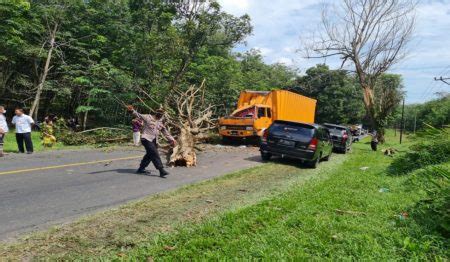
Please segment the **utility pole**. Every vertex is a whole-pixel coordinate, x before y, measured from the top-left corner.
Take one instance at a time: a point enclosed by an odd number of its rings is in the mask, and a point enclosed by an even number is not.
[[[402,142],[403,129],[404,125],[404,108],[405,100],[403,97],[402,112],[401,118],[400,133],[400,145]]]
[[[441,81],[448,85],[450,85],[450,83],[446,81],[449,80],[450,80],[450,79],[449,77],[445,77],[445,78],[441,76],[438,78],[439,77],[434,77],[434,80],[437,81]]]

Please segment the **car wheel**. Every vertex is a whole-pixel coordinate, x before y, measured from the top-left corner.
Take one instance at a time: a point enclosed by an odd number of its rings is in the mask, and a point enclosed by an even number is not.
[[[313,169],[317,168],[317,167],[319,164],[321,158],[321,154],[318,158],[317,156],[317,159],[310,161],[307,163],[310,168],[315,168]]]
[[[347,152],[347,147],[345,147],[342,152],[344,154],[348,153]]]
[[[332,152],[330,152],[330,154],[324,158],[322,159],[325,161],[329,161],[330,158],[332,154]]]
[[[261,152],[261,157],[263,161],[269,161],[271,159],[272,155],[269,153]]]

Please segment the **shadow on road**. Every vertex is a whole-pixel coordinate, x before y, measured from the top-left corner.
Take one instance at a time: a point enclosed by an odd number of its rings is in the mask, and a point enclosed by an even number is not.
[[[254,156],[250,157],[244,159],[246,160],[261,163],[274,162],[280,164],[293,166],[304,169],[309,169],[303,162],[303,161],[297,159],[291,158],[282,158],[277,156],[273,156],[270,160],[271,161],[263,161],[260,156]]]
[[[147,176],[156,177],[160,177],[156,170],[150,171],[146,174],[138,174],[136,173],[136,169],[109,169],[111,170],[106,170],[91,172],[87,174],[94,174],[109,173],[128,174],[136,175],[141,176]]]

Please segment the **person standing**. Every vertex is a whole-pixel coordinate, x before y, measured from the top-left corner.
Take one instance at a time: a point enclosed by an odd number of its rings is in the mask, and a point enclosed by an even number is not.
[[[28,154],[32,154],[33,152],[33,145],[31,135],[31,128],[34,123],[34,120],[29,116],[25,114],[24,115],[24,110],[21,108],[17,108],[15,111],[15,115],[12,120],[12,124],[14,124],[16,128],[16,140],[18,145],[19,153],[23,153],[25,152],[24,147],[24,142]]]
[[[44,147],[53,147],[53,146],[56,142],[56,138],[54,135],[54,121],[57,121],[57,117],[53,115],[48,115],[50,116],[45,117],[44,122],[41,128],[41,133],[42,143]]]
[[[142,121],[143,125],[142,127],[141,142],[145,149],[146,153],[142,160],[138,169],[136,172],[140,174],[147,173],[146,169],[152,161],[155,167],[159,172],[160,177],[164,177],[170,174],[165,170],[158,151],[157,144],[157,139],[160,133],[161,132],[170,143],[172,147],[176,145],[176,140],[171,136],[162,122],[163,114],[163,110],[158,110],[154,116],[147,114],[141,114],[136,111],[132,105],[127,106],[127,110]]]
[[[372,130],[374,131],[370,134],[371,136],[371,148],[373,151],[377,151],[378,139],[377,135],[377,131],[376,130]]]
[[[2,106],[0,106],[0,157],[3,157],[4,155],[3,148],[4,142],[4,138],[7,132],[9,131],[5,115],[4,115],[6,112],[5,108]]]
[[[143,124],[142,125],[142,120],[138,118],[134,118],[132,121],[133,138],[133,142],[134,146],[138,146],[140,145],[141,135],[141,131]]]

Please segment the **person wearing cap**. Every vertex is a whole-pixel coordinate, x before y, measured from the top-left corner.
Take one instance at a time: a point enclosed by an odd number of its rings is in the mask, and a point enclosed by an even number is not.
[[[141,143],[144,147],[146,151],[146,153],[142,160],[138,169],[136,172],[140,174],[147,173],[146,168],[152,161],[155,167],[159,172],[160,177],[164,177],[170,174],[165,170],[158,151],[157,144],[157,138],[161,132],[170,143],[172,147],[176,145],[176,140],[171,136],[166,128],[162,122],[164,113],[162,110],[157,110],[156,114],[153,116],[149,114],[141,114],[135,110],[133,106],[129,105],[126,109],[130,112],[136,117],[142,120]]]
[[[5,134],[9,131],[5,115],[4,115],[6,112],[5,108],[2,106],[0,106],[0,157],[2,157],[4,156],[3,147]]]

